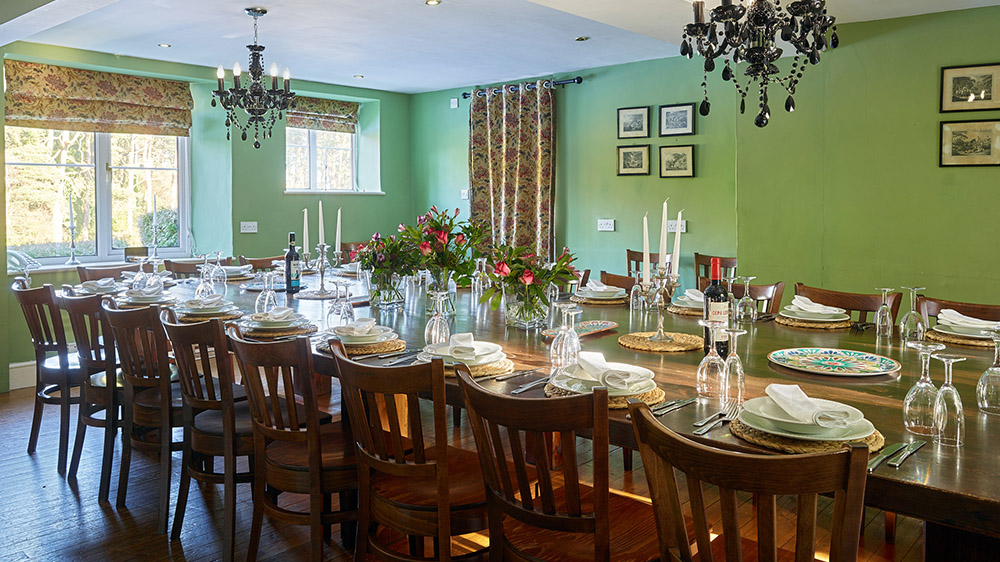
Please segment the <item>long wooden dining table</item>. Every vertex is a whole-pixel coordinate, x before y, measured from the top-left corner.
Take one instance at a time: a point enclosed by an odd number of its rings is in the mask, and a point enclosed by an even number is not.
[[[866,505],[925,520],[925,560],[967,560],[1000,558],[1000,420],[979,412],[976,406],[976,382],[992,362],[992,348],[948,345],[948,352],[964,355],[969,359],[954,366],[954,383],[963,398],[966,426],[965,444],[956,448],[938,445],[929,437],[910,434],[903,427],[902,400],[919,375],[918,353],[900,345],[898,338],[879,344],[873,329],[858,334],[848,330],[820,330],[789,327],[770,321],[751,324],[736,345],[746,372],[746,397],[762,396],[769,383],[797,383],[809,396],[834,400],[859,408],[883,435],[887,444],[923,439],[929,442],[898,469],[883,464],[867,478]],[[617,341],[620,334],[655,330],[656,315],[629,310],[624,306],[583,306],[582,320],[613,320],[619,328],[581,339],[584,350],[602,352],[608,360],[650,368],[667,399],[696,397],[695,374],[703,355],[701,350],[670,353],[643,352],[624,348]],[[505,327],[503,313],[473,301],[470,291],[460,290],[456,296],[456,314],[451,319],[451,333],[472,332],[477,340],[500,343],[518,369],[540,367],[540,372],[503,382],[483,381],[483,386],[501,394],[549,373],[548,340],[538,331]],[[897,374],[860,377],[812,375],[778,366],[767,360],[770,351],[799,347],[830,347],[877,353],[898,360],[903,366]],[[356,308],[357,317],[374,316],[380,324],[391,326],[410,348],[423,347],[425,317],[423,306],[382,312],[364,306]],[[657,418],[668,428],[690,437],[693,422],[719,410],[717,401],[700,400],[695,404]],[[279,293],[279,301],[312,319],[322,331],[331,301],[289,299]],[[612,444],[636,449],[635,437],[625,410],[611,410],[610,437]],[[770,452],[735,437],[725,424],[705,436],[724,446],[754,452]],[[702,334],[697,317],[665,314],[664,327],[667,331]],[[230,284],[227,298],[251,313],[257,294]],[[317,370],[330,376],[337,376],[331,356],[317,351],[314,356]],[[186,279],[172,290],[178,298],[190,298],[197,282]],[[931,376],[939,387],[943,378],[942,363],[932,360]],[[449,402],[462,405],[454,379],[449,384]],[[545,395],[540,387],[519,396],[539,398]],[[364,291],[355,283],[354,295]],[[314,275],[305,280],[317,284]]]

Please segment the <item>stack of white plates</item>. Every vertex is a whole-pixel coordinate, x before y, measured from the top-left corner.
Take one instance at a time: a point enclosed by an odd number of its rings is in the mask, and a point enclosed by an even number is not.
[[[279,320],[253,320],[248,317],[241,324],[246,327],[255,331],[278,330],[300,327],[308,324],[309,320],[304,315],[296,313],[286,318]]]
[[[328,333],[339,338],[343,344],[347,346],[358,345],[365,345],[398,339],[398,335],[393,331],[391,327],[376,325],[370,330],[368,334],[360,335],[352,335],[339,333],[337,328],[332,329]]]
[[[813,398],[823,409],[848,411],[847,426],[843,428],[827,428],[811,423],[805,423],[791,417],[768,396],[745,400],[738,416],[740,421],[753,429],[790,439],[816,441],[851,441],[863,439],[872,434],[875,429],[871,422],[866,419],[860,410],[838,402]]]
[[[581,374],[582,369],[581,365],[573,365],[559,371],[551,377],[549,383],[556,387],[573,393],[584,394],[592,392],[594,386],[601,386],[601,383],[586,374]],[[657,385],[654,380],[654,373],[648,369],[630,364],[608,362],[608,367],[615,370],[628,372],[634,375],[638,375],[638,380],[629,384],[629,389],[608,388],[608,396],[630,396],[649,392],[655,389]]]
[[[609,286],[605,289],[598,290],[586,287],[583,287],[577,290],[576,295],[583,298],[599,300],[614,300],[624,298],[626,294],[625,289],[621,288]]]
[[[145,305],[154,304],[162,304],[171,303],[175,300],[169,292],[165,291],[157,295],[145,296],[125,296],[123,300],[126,304],[141,304]]]
[[[965,338],[978,339],[982,339],[987,340],[992,338],[992,336],[983,334],[984,328],[965,326],[954,324],[943,323],[939,321],[932,329],[938,332]]]
[[[703,309],[704,305],[703,301],[694,300],[690,298],[685,294],[682,294],[674,300],[672,304],[682,308]]]
[[[236,305],[230,302],[220,302],[218,305],[205,307],[191,308],[183,306],[178,306],[175,311],[179,314],[187,316],[201,316],[208,317],[219,316],[230,313],[238,308]]]
[[[832,312],[826,313],[809,312],[793,304],[785,306],[779,315],[788,318],[813,322],[839,322],[849,320],[850,317],[843,308],[829,307]]]
[[[463,363],[469,366],[484,365],[504,360],[507,356],[500,345],[494,343],[481,341],[474,341],[473,345],[475,352],[475,357],[471,359],[467,358],[457,358],[451,355],[450,350],[451,346],[450,342],[428,345],[417,356],[417,361],[429,361],[435,358],[441,358],[447,366],[456,363]]]
[[[126,283],[117,282],[109,287],[87,287],[80,284],[74,285],[74,291],[79,295],[97,295],[112,294],[127,290],[129,287]]]

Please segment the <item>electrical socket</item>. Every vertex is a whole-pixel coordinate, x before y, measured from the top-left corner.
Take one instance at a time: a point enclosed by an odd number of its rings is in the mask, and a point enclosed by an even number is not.
[[[257,221],[242,221],[240,224],[240,233],[258,233],[258,225]]]
[[[668,232],[677,232],[677,220],[668,220]],[[687,220],[681,220],[681,232],[686,234],[687,230]]]
[[[461,192],[461,199],[464,200],[468,200],[469,198],[469,189],[462,189]]]
[[[615,219],[597,219],[597,230],[600,232],[610,232],[615,231]]]

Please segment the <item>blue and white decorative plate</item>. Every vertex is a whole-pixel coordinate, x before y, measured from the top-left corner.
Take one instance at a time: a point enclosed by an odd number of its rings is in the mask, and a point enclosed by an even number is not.
[[[768,359],[775,364],[796,370],[815,374],[845,376],[870,376],[890,374],[898,371],[901,367],[899,362],[884,356],[851,350],[828,348],[791,348],[774,351],[768,354]]]

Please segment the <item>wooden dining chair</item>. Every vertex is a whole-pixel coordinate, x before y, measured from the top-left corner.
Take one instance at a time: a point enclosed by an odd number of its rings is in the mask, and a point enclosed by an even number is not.
[[[452,560],[452,537],[484,530],[487,526],[486,503],[476,454],[448,446],[444,366],[440,358],[424,364],[398,367],[378,367],[350,361],[339,340],[330,340],[356,445],[360,496],[355,560],[359,561],[371,551],[381,560],[405,560],[424,559],[424,536],[433,538],[433,560]],[[409,555],[399,552],[380,538],[379,526],[409,536]],[[432,427],[427,428],[421,414],[421,396],[430,397]]]
[[[117,508],[125,508],[132,452],[132,448],[158,453],[160,457],[157,533],[166,533],[170,504],[172,451],[181,449],[182,443],[172,441],[172,428],[183,426],[183,407],[179,382],[171,382],[172,373],[166,335],[159,317],[159,307],[153,306],[119,311],[112,296],[103,296],[102,306],[118,349],[124,385],[122,424],[122,448],[117,495]]]
[[[97,267],[77,266],[77,271],[81,282],[96,280],[109,277],[117,279],[121,278],[123,273],[127,271],[137,272],[140,264],[134,263],[119,266],[109,267]]]
[[[737,257],[726,257],[714,256],[697,253],[695,253],[694,258],[695,272],[696,276],[701,277],[709,278],[711,273],[711,260],[717,257],[720,261],[722,277],[735,276],[737,268]]]
[[[778,556],[776,495],[797,495],[797,515],[795,539],[795,561],[814,561],[818,495],[833,494],[834,502],[831,524],[830,562],[856,561],[864,509],[864,499],[869,451],[864,443],[852,443],[832,452],[789,455],[761,455],[721,450],[687,439],[660,424],[646,404],[630,400],[629,409],[656,516],[661,560],[693,561],[688,519],[682,509],[677,471],[685,477],[698,561],[741,560],[745,550],[753,549],[753,540],[741,538],[737,491],[756,494],[757,560],[776,561]],[[711,507],[706,504],[705,484],[717,486],[723,529],[709,527],[707,513]],[[723,537],[717,542],[712,535]]]
[[[223,560],[230,562],[234,559],[235,537],[236,483],[251,483],[253,476],[253,436],[251,412],[243,386],[234,382],[233,366],[222,321],[216,319],[190,324],[179,323],[172,309],[162,309],[160,317],[175,357],[182,396],[184,436],[180,480],[170,540],[179,540],[184,518],[191,478],[203,483],[223,484],[224,523],[223,528]],[[237,457],[248,457],[249,471],[237,471]],[[215,471],[215,458],[222,456],[224,469],[221,474]]]
[[[627,275],[633,277],[641,271],[642,267],[643,255],[642,251],[630,250],[626,249],[627,263]],[[654,271],[659,264],[660,253],[650,253],[650,265],[651,271]],[[670,268],[672,261],[672,254],[667,253],[665,267]]]
[[[558,398],[518,398],[489,392],[476,383],[465,365],[455,366],[463,393],[480,461],[488,508],[491,561],[517,560],[607,561],[611,559],[636,561],[656,559],[658,551],[654,513],[648,504],[609,490],[609,417],[607,388],[599,387],[589,394]],[[562,450],[561,468],[550,466],[544,443],[547,433],[559,433]],[[590,446],[577,450],[577,437],[582,433],[590,436]],[[591,462],[590,474],[582,478],[578,466]],[[525,461],[532,455],[534,464]]]
[[[285,259],[284,255],[279,255],[270,257],[256,258],[247,258],[241,254],[238,258],[239,265],[251,265],[255,271],[271,271],[275,269],[275,267],[272,262],[277,261],[282,261]]]
[[[785,285],[784,282],[779,282],[769,285],[749,285],[750,296],[757,302],[759,312],[767,314],[778,314],[782,308],[782,298]],[[743,284],[734,283],[732,289],[732,293],[735,299],[739,300],[745,295],[745,288]],[[710,283],[709,277],[698,277],[699,290],[704,291]]]
[[[86,374],[81,366],[77,355],[68,353],[68,344],[61,311],[58,306],[56,294],[52,285],[46,284],[41,287],[30,289],[24,277],[15,277],[12,289],[26,321],[35,355],[35,369],[36,373],[34,406],[27,450],[29,455],[35,453],[44,405],[60,405],[60,422],[57,466],[59,474],[65,474],[67,463],[71,405],[80,403],[80,398],[71,396],[71,389],[80,387]]]
[[[795,283],[795,294],[804,296],[817,303],[846,309],[848,314],[858,312],[858,322],[866,322],[869,312],[874,313],[881,306],[882,298],[880,294],[867,294],[842,292],[806,286],[801,283]],[[888,300],[893,319],[897,319],[903,293],[897,292],[889,293]]]
[[[928,326],[931,316],[936,319],[941,310],[947,309],[951,309],[961,314],[983,320],[1000,322],[1000,306],[996,305],[990,305],[969,303],[932,298],[922,295],[918,295],[916,308],[923,317]]]
[[[165,270],[171,272],[175,278],[180,279],[185,278],[200,277],[201,271],[199,267],[203,264],[203,260],[194,261],[188,260],[182,261],[168,260],[164,260],[163,264]],[[229,266],[232,262],[232,258],[228,257],[220,260],[220,264],[224,266]]]
[[[340,523],[342,540],[346,549],[353,546],[356,532],[358,480],[353,442],[343,421],[320,424],[311,347],[307,336],[292,340],[264,343],[250,342],[244,339],[235,325],[230,325],[226,333],[247,390],[253,423],[254,461],[253,512],[247,561],[255,560],[260,540],[263,514],[272,520],[310,527],[310,559],[316,562],[323,560],[323,541],[330,539],[331,525]],[[308,511],[294,511],[278,503],[283,493],[309,495]],[[287,406],[296,403],[295,389],[299,389],[302,408]],[[332,510],[332,497],[338,495],[338,510]]]
[[[635,283],[635,278],[631,277],[608,273],[602,270],[600,273],[600,281],[606,285],[617,287],[630,291]]]

